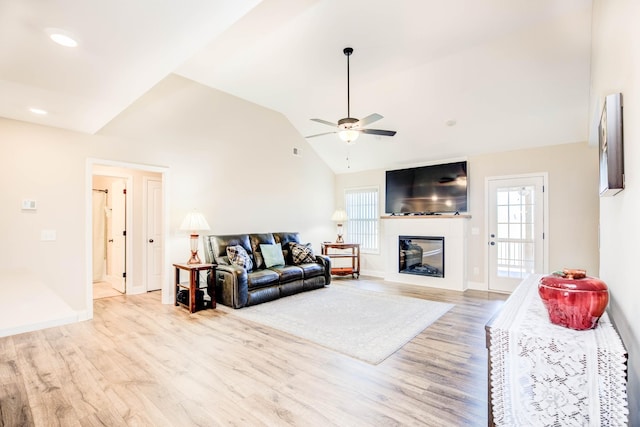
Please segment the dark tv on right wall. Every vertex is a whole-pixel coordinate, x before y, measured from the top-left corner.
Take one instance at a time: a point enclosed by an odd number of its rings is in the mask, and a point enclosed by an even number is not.
[[[426,214],[457,213],[468,212],[468,192],[467,161],[460,161],[451,163],[433,165],[404,169],[386,171],[385,210],[386,214]]]
[[[599,190],[600,196],[611,196],[616,194],[624,189],[624,167],[623,144],[623,116],[622,93],[617,93],[606,96],[598,129],[599,131]]]

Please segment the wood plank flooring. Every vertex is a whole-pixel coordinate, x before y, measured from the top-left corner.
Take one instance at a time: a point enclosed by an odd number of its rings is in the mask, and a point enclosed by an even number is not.
[[[455,304],[455,307],[397,352],[376,367],[279,331],[243,320],[220,310],[207,310],[192,314],[180,307],[161,304],[159,292],[135,296],[122,296],[95,300],[93,320],[8,337],[0,338],[0,426],[376,426],[482,426],[487,424],[487,360],[484,325],[503,303],[506,295],[478,291],[456,292],[390,283],[364,277],[358,280],[334,279],[335,286],[349,286]]]

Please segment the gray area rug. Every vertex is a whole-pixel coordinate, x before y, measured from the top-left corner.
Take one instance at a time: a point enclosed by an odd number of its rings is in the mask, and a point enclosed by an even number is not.
[[[407,297],[384,294],[377,292],[337,285],[331,285],[326,288],[310,291],[250,307],[234,310],[228,309],[233,315],[281,330],[336,351],[372,364],[378,364],[399,349],[453,307],[449,304]]]

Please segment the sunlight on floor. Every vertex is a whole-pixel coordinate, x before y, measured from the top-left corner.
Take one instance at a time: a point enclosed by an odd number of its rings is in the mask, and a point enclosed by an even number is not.
[[[104,281],[99,282],[93,282],[93,300],[103,298],[123,295],[124,294],[113,288],[111,283]]]

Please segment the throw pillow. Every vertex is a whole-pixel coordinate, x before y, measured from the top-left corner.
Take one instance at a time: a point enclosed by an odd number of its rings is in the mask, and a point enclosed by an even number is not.
[[[293,263],[295,265],[306,263],[311,263],[316,261],[314,253],[310,243],[304,244],[294,243],[290,243],[290,247]]]
[[[248,271],[251,271],[253,267],[253,263],[249,255],[243,247],[239,245],[229,246],[226,249],[229,260],[233,265],[244,268]]]
[[[285,265],[285,263],[282,251],[281,244],[280,243],[276,244],[260,244],[261,252],[265,262],[266,267],[269,268],[275,266],[281,266]]]

